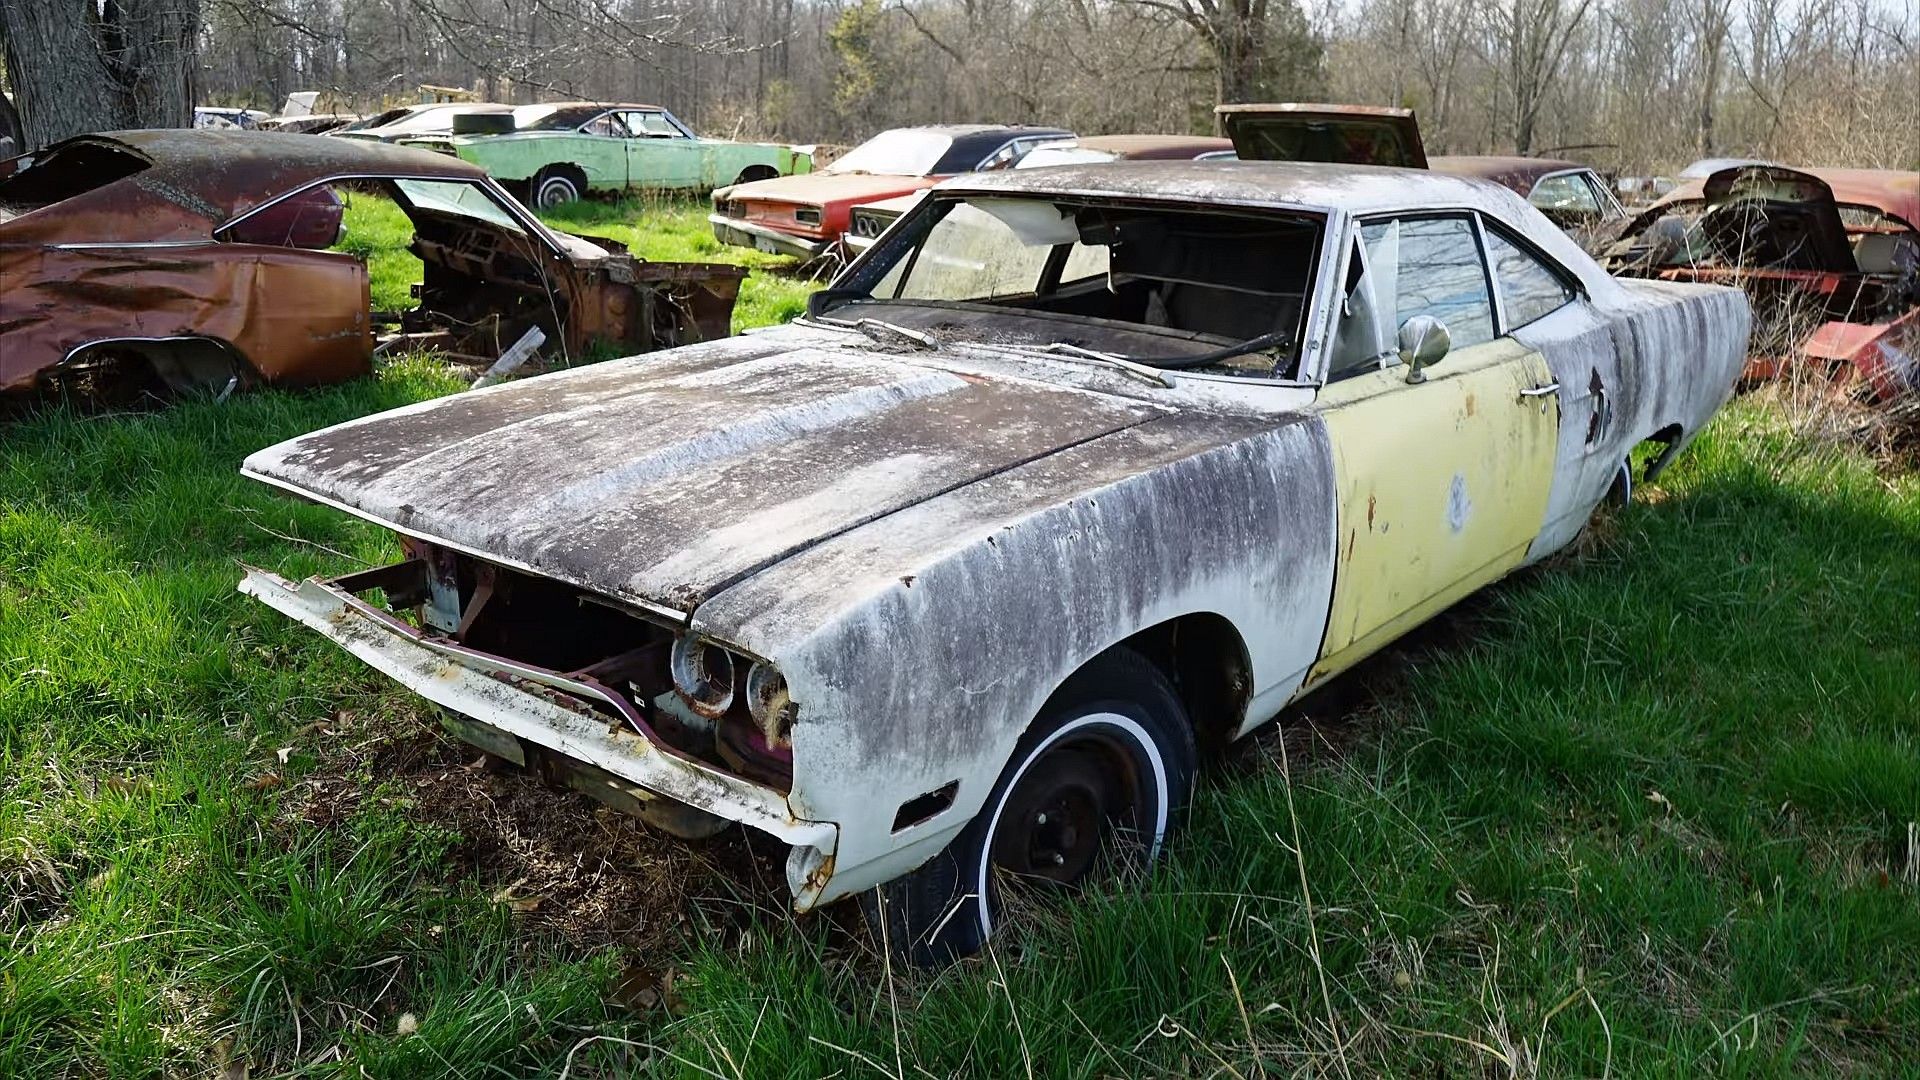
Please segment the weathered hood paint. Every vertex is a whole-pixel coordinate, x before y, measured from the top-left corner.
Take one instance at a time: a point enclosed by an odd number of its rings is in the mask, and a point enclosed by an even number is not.
[[[1009,376],[985,376],[848,349],[781,346],[776,334],[682,350],[666,360],[629,359],[443,399],[312,433],[252,455],[244,472],[392,525],[617,598],[689,610],[721,588],[835,535],[995,474],[1151,419],[1164,411],[1140,402]]]

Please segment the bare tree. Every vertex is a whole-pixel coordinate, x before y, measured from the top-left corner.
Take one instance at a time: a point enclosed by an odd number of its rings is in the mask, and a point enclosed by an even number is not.
[[[1319,84],[1320,47],[1307,31],[1304,18],[1291,0],[1281,0],[1277,6],[1266,0],[1121,0],[1126,4],[1165,12],[1186,25],[1204,43],[1215,61],[1217,103],[1245,102],[1275,96],[1275,90]]]
[[[186,126],[192,123],[196,48],[199,29],[199,0],[0,0],[0,35],[22,125],[23,148],[32,148],[80,133],[117,128]]]

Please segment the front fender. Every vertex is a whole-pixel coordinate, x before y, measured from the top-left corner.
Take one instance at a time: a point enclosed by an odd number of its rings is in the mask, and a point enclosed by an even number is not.
[[[1141,630],[1189,613],[1210,612],[1228,618],[1246,642],[1258,700],[1280,702],[1297,690],[1321,643],[1332,576],[1334,495],[1326,433],[1317,419],[1174,415],[1083,443],[852,530],[777,564],[709,600],[694,613],[695,628],[773,660],[784,673],[799,711],[794,729],[794,812],[842,827],[833,894],[866,887],[931,856],[978,810],[1019,738],[1051,693],[1087,660]],[[895,831],[903,804],[952,783],[958,786],[948,810]]]

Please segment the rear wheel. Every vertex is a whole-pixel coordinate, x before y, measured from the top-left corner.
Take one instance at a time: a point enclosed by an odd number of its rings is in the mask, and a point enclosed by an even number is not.
[[[735,185],[776,178],[779,174],[776,169],[770,166],[762,165],[754,165],[744,168],[734,181]]]
[[[571,167],[559,166],[550,166],[541,170],[534,178],[531,185],[531,199],[536,209],[552,209],[578,200],[583,196],[586,186],[584,177]]]
[[[866,898],[869,916],[886,934],[890,948],[913,964],[936,965],[977,952],[1017,908],[1008,902],[1017,895],[1043,901],[1072,891],[1110,866],[1147,864],[1157,855],[1191,792],[1197,753],[1184,709],[1164,675],[1136,652],[1118,647],[1101,656],[1068,681],[1022,740],[977,816],[940,855],[910,874],[884,885]]]

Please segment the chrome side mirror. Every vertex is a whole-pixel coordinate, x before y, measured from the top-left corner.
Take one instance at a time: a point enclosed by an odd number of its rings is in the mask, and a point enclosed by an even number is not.
[[[1426,381],[1425,368],[1439,362],[1450,350],[1450,334],[1443,322],[1430,315],[1415,315],[1402,324],[1398,333],[1398,356],[1408,368],[1406,383],[1417,384]]]

